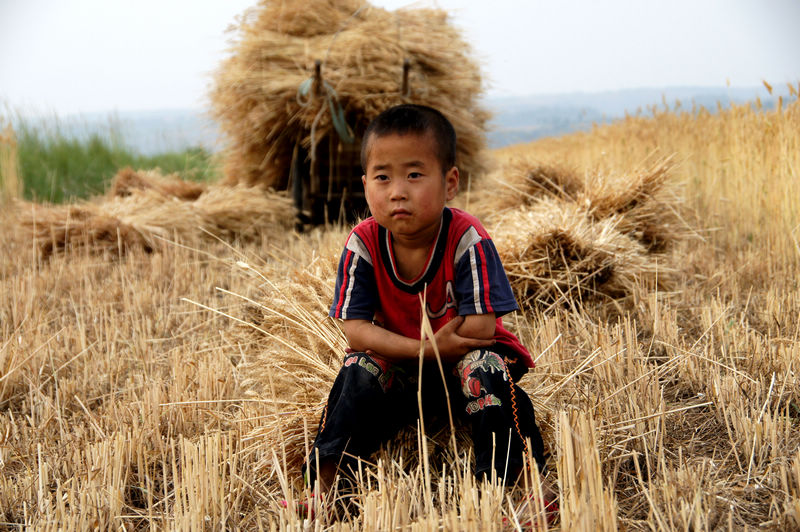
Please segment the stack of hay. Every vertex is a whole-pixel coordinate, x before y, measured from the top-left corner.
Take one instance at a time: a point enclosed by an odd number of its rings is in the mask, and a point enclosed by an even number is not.
[[[295,144],[299,143],[313,154],[312,144],[337,133],[332,116],[341,107],[345,121],[356,142],[370,120],[383,110],[395,104],[414,103],[429,105],[441,110],[453,123],[459,138],[458,164],[463,174],[470,176],[483,169],[479,154],[485,146],[484,132],[488,114],[476,101],[482,90],[479,68],[469,55],[469,48],[449,21],[445,11],[430,9],[411,9],[392,12],[371,6],[362,0],[276,0],[263,2],[244,17],[231,56],[219,69],[211,95],[213,114],[229,143],[225,171],[227,183],[265,184],[279,190],[286,187]],[[316,98],[310,85],[317,60],[321,61],[321,77],[325,84]],[[407,92],[402,91],[403,66],[406,59],[410,62]]]
[[[163,176],[157,171],[134,171],[127,167],[117,174],[107,195],[88,202],[61,206],[34,204],[21,204],[17,206],[22,224],[39,249],[42,257],[46,258],[55,251],[84,245],[92,251],[107,251],[122,253],[135,248],[151,251],[158,248],[165,240],[195,241],[215,238],[249,240],[263,233],[280,234],[294,224],[294,214],[290,200],[284,196],[264,191],[261,187],[207,185],[179,180],[175,175]]]
[[[489,227],[519,302],[525,308],[549,309],[558,306],[580,308],[587,300],[614,300],[631,295],[642,285],[660,290],[668,290],[672,272],[666,252],[683,233],[678,212],[680,200],[669,178],[670,163],[668,159],[660,160],[629,174],[613,175],[594,173],[581,176],[574,170],[546,165],[534,160],[523,158],[507,162],[477,194],[480,199],[472,206]]]

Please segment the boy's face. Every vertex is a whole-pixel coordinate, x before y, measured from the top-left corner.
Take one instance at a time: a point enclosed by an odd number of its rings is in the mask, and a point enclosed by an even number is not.
[[[443,174],[441,165],[436,155],[436,142],[431,134],[391,134],[378,137],[373,136],[364,140],[369,141],[366,173],[362,178],[367,202],[373,216],[380,225],[388,229],[395,237],[413,241],[427,241],[437,235],[444,204],[453,198],[458,190],[459,174],[455,166]]]

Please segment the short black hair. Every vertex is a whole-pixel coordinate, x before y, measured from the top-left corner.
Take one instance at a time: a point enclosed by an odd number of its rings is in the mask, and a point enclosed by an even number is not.
[[[386,109],[370,122],[363,136],[361,150],[361,163],[363,171],[367,173],[367,157],[371,138],[395,134],[403,135],[408,134],[423,135],[430,132],[437,144],[436,154],[444,174],[455,165],[456,153],[456,131],[450,122],[440,111],[428,106],[413,104],[403,104]]]

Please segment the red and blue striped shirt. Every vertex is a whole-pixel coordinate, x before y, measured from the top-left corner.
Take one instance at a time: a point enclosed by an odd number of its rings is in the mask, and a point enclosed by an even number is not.
[[[410,338],[420,338],[421,328],[420,294],[425,291],[426,311],[434,332],[458,315],[495,313],[497,320],[495,339],[528,367],[533,367],[532,357],[518,338],[503,327],[502,316],[518,307],[497,251],[489,235],[475,217],[458,209],[444,208],[439,235],[429,254],[426,266],[417,278],[412,280],[401,279],[396,268],[390,233],[371,217],[356,226],[349,235],[339,263],[334,299],[329,316],[342,319],[362,319],[374,321],[389,330]]]

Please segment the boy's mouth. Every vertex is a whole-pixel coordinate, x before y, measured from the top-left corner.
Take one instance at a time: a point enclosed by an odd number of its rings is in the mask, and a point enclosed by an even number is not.
[[[398,217],[402,218],[407,217],[411,215],[411,212],[407,210],[400,208],[402,209],[395,209],[390,212],[390,216],[393,217]]]

